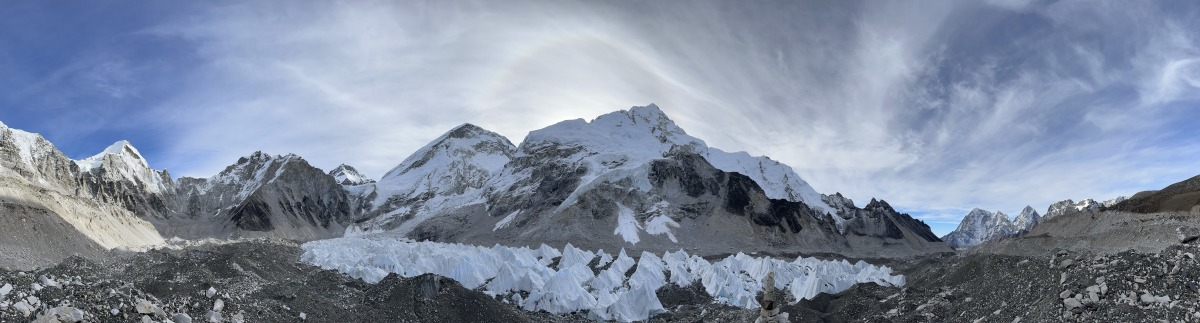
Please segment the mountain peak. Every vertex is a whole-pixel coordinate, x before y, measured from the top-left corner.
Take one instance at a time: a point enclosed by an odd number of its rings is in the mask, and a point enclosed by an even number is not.
[[[1019,230],[1028,232],[1029,231],[1040,222],[1042,217],[1030,206],[1026,206],[1017,217],[1015,221],[1013,221],[1014,226]]]
[[[75,161],[82,171],[86,172],[102,166],[105,157],[109,155],[120,156],[125,163],[135,167],[139,166],[142,168],[149,169],[149,165],[136,148],[128,140],[119,140],[110,145],[100,153],[87,158]]]
[[[465,123],[456,127],[455,127],[444,136],[446,138],[470,138],[482,135],[498,135],[492,132],[470,123]]]
[[[987,211],[980,208],[973,208],[962,220],[957,229],[941,238],[952,247],[958,249],[974,246],[984,242],[1017,235],[1021,231],[1009,219],[1007,215],[1001,211],[993,212]]]
[[[675,147],[685,147],[698,154],[704,155],[708,148],[703,141],[689,135],[679,127],[656,106],[650,105],[629,108],[601,115],[589,122],[579,119],[560,122],[545,128],[529,132],[520,150],[527,152],[549,146],[559,146],[584,148],[592,153],[607,154],[622,154],[640,160],[646,161],[661,158]]]
[[[665,119],[670,122],[669,118],[666,114],[660,107],[652,103],[645,106],[636,106],[632,107],[628,110],[629,114],[633,116],[637,116],[645,119],[654,120],[660,120]]]
[[[453,155],[458,157],[442,156],[449,158],[470,157],[478,154],[494,156],[504,156],[502,158],[485,161],[490,165],[489,169],[502,167],[508,160],[517,148],[504,136],[469,123],[465,123],[453,128],[449,131],[415,152],[382,177],[381,181],[402,175],[416,168],[420,168],[441,154]]]
[[[334,177],[339,184],[351,186],[375,183],[375,180],[366,177],[353,167],[345,164],[341,164],[336,168],[330,171],[328,174]]]

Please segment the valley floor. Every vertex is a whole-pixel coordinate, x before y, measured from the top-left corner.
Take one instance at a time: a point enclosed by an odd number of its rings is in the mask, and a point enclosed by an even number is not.
[[[219,315],[222,322],[294,322],[303,319],[314,322],[384,321],[389,322],[590,322],[585,315],[529,312],[475,290],[466,289],[453,280],[432,275],[404,278],[391,274],[375,285],[299,262],[303,250],[296,244],[274,241],[255,241],[154,250],[142,253],[112,252],[102,260],[71,258],[51,268],[29,271],[0,271],[0,322],[22,322],[39,318],[65,321],[124,322],[139,321],[146,317],[162,322],[184,315],[198,323]],[[1196,245],[1176,245],[1157,252],[1126,251],[1106,256],[1060,251],[1031,256],[970,253],[946,253],[910,259],[876,261],[905,275],[908,283],[903,289],[862,283],[836,295],[824,294],[783,307],[793,322],[1037,322],[1060,321],[1142,322],[1153,321],[1190,322],[1199,320],[1200,267],[1195,257],[1200,251]],[[670,284],[656,292],[667,312],[654,316],[650,321],[713,322],[753,321],[758,311],[715,304],[699,284],[681,288]]]

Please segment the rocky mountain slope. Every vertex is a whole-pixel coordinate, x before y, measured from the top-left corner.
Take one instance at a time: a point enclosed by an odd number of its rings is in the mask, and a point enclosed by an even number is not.
[[[516,148],[509,140],[498,134],[469,124],[456,127],[417,151],[383,176],[378,183],[356,191],[369,208],[365,217],[370,219],[358,225],[367,231],[390,230],[404,234],[431,217],[461,207],[483,202],[483,191],[485,186],[512,158]]]
[[[308,240],[340,236],[354,216],[350,196],[333,178],[296,155],[274,156],[258,152],[240,159],[217,175],[206,179],[182,178],[174,185],[178,206],[171,216],[157,221],[159,229],[167,235],[188,238],[219,237],[251,237],[268,236],[300,240]]]
[[[34,223],[52,225],[58,233],[26,236],[22,245],[89,245],[74,238],[81,235],[102,249],[143,247],[163,244],[164,237],[179,236],[189,238],[216,237],[271,236],[302,240],[340,236],[354,215],[349,194],[328,175],[296,156],[269,156],[260,152],[242,159],[210,179],[182,178],[175,182],[165,170],[154,170],[136,148],[126,141],[118,141],[94,156],[72,161],[40,135],[10,128],[0,123],[0,202],[11,204],[5,217],[30,219]],[[57,260],[66,255],[65,251],[50,248],[25,250],[30,257],[44,256]],[[7,230],[24,230],[30,227],[14,226]],[[81,246],[81,253],[91,249]]]
[[[879,248],[915,253],[946,249],[925,225],[879,201],[860,209],[847,199],[819,194],[789,167],[765,157],[753,157],[745,153],[728,153],[711,147],[680,129],[655,105],[605,114],[590,122],[582,120],[565,121],[531,133],[516,148],[501,136],[468,124],[455,129],[423,148],[381,179],[372,192],[376,218],[362,223],[366,231],[387,230],[421,239],[489,244],[570,243],[591,248],[631,248],[660,250],[688,247],[714,252],[743,250],[846,251],[878,252]]]
[[[1111,208],[1124,211],[1143,213],[1168,212],[1185,212],[1200,215],[1200,175],[1172,184],[1160,190],[1141,192],[1124,201],[1114,204]]]
[[[166,208],[159,179],[168,177],[165,172],[159,173],[137,168],[143,165],[141,157],[134,149],[127,149],[124,143],[115,144],[103,153],[80,162],[72,161],[40,135],[10,128],[0,122],[0,201],[16,205],[4,217],[29,217],[35,223],[67,223],[70,227],[60,227],[62,232],[58,235],[40,234],[27,237],[29,245],[55,245],[65,241],[76,241],[76,232],[103,248],[127,247],[132,248],[163,243],[164,239],[151,224],[136,212],[159,212]],[[4,227],[4,235],[17,236],[28,227]],[[37,249],[29,256],[62,256],[54,251]],[[136,190],[147,194],[133,194]]]
[[[1035,210],[1030,206],[1026,206],[1016,218],[1013,222],[1013,225],[1020,231],[1024,233],[1030,231],[1035,226],[1040,223],[1043,217]]]

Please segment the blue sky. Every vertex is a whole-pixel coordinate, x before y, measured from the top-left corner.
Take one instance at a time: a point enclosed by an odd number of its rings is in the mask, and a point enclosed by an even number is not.
[[[519,142],[527,132],[566,119],[587,118],[636,105],[656,103],[690,133],[719,148],[769,156],[790,165],[822,193],[841,192],[862,204],[876,196],[929,222],[939,235],[948,232],[974,206],[1013,214],[1028,204],[1041,211],[1059,199],[1105,199],[1163,186],[1200,172],[1200,5],[1190,1],[1060,1],[998,0],[901,2],[813,1],[584,1],[345,1],[175,2],[153,1],[25,1],[5,4],[0,13],[0,122],[43,134],[72,158],[90,156],[116,140],[130,139],[156,168],[168,168],[175,176],[209,176],[256,149],[276,154],[296,153],[325,169],[347,162],[376,177],[451,127],[469,121]]]

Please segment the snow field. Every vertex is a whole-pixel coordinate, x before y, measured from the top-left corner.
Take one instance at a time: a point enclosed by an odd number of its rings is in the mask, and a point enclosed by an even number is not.
[[[454,279],[468,289],[481,289],[486,293],[504,297],[528,311],[544,310],[551,313],[566,313],[586,311],[589,318],[627,322],[646,319],[665,310],[654,292],[668,284],[688,286],[698,281],[717,302],[750,309],[760,307],[754,296],[762,289],[761,282],[768,272],[775,271],[777,289],[791,293],[797,299],[809,299],[820,293],[838,293],[858,283],[871,282],[886,286],[903,286],[905,282],[903,275],[893,275],[890,268],[872,265],[864,262],[831,261],[800,257],[791,261],[737,254],[713,263],[682,251],[658,254],[643,252],[636,261],[622,250],[615,258],[606,253],[581,250],[569,244],[562,250],[543,245],[536,249],[500,246],[487,247],[429,242],[370,236],[313,241],[303,245],[302,261],[322,268],[335,270],[370,283],[378,283],[390,272],[409,278],[429,273]],[[598,257],[595,269],[588,266]],[[631,268],[635,270],[629,277],[624,276]]]

